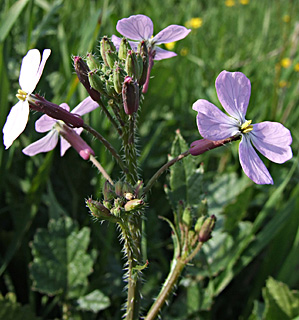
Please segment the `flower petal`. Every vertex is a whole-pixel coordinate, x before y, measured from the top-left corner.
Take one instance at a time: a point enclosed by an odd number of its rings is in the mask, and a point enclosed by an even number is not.
[[[90,112],[99,107],[99,104],[92,99],[91,97],[88,97],[85,99],[77,106],[71,111],[71,113],[80,115],[81,116],[85,114]]]
[[[42,62],[41,59],[40,53],[37,49],[29,50],[25,57],[23,58],[19,78],[19,83],[22,89],[27,93],[32,93],[38,83],[44,68],[46,62],[52,50],[48,49],[43,51]]]
[[[253,129],[250,133],[250,137],[252,142],[258,151],[270,160],[276,163],[283,163],[288,160],[292,158],[293,154],[290,146],[292,142],[292,137],[290,131],[281,124],[276,122],[270,122],[266,121],[261,123],[255,124],[253,125]]]
[[[163,48],[155,47],[156,55],[155,53],[154,60],[160,60],[175,57],[173,56],[177,56],[178,55],[174,52],[162,49]]]
[[[57,144],[58,140],[58,132],[55,130],[51,130],[47,135],[33,143],[28,146],[22,150],[23,153],[29,156],[33,156],[39,153],[46,152],[48,152],[54,149]]]
[[[243,73],[239,72],[232,72],[222,71],[219,75],[216,80],[216,89],[219,101],[228,114],[235,118],[239,120],[243,123],[245,121],[245,117],[247,109],[249,102],[251,91],[251,85],[249,80]]]
[[[118,21],[116,28],[117,31],[125,37],[134,40],[140,40],[144,39],[145,40],[150,39],[153,34],[153,25],[152,20],[148,17],[144,15],[134,15],[127,18],[125,18]]]
[[[57,121],[57,120],[54,119],[47,115],[43,115],[36,121],[35,125],[35,129],[36,131],[41,133],[46,132],[51,130]]]
[[[252,145],[250,141],[250,136],[243,135],[241,141],[239,145],[239,157],[242,168],[244,172],[251,180],[257,184],[273,184],[273,180],[268,170],[262,161],[257,154]]]
[[[122,38],[120,38],[114,35],[112,35],[111,39],[113,43],[116,48],[117,52],[119,49],[119,48]],[[138,44],[138,42],[130,41],[129,42],[129,43],[133,51],[137,52]]]
[[[11,146],[13,142],[24,130],[27,124],[29,115],[29,106],[28,101],[19,101],[17,104],[12,107],[8,116],[5,124],[3,128],[3,142],[7,150],[10,146]]]
[[[170,25],[164,29],[159,32],[151,41],[156,44],[159,44],[173,42],[180,40],[186,37],[191,31],[191,29],[187,29],[186,27],[177,25]]]
[[[71,145],[67,140],[62,137],[61,136],[60,143],[61,141],[60,149],[60,153],[61,157],[64,156],[65,152],[71,147]]]
[[[60,107],[69,112],[70,112],[70,108],[68,104],[67,103],[63,103],[59,105]]]
[[[197,123],[198,129],[201,135],[206,139],[215,141],[225,139],[233,136],[239,133],[238,122],[234,119],[228,116],[221,111],[214,105],[206,100],[200,99],[193,104],[193,110],[198,111],[197,119]]]

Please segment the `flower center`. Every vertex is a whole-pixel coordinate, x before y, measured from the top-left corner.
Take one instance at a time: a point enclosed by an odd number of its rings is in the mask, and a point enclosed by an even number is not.
[[[252,121],[253,120],[248,120],[244,122],[240,127],[241,134],[242,133],[247,133],[253,130],[253,125],[251,125]]]
[[[16,94],[16,96],[19,100],[24,101],[26,100],[28,94],[24,91],[20,89],[18,90],[18,94]]]

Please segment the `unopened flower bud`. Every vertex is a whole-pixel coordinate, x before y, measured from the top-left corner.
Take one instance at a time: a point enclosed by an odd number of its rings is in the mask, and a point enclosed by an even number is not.
[[[124,196],[126,200],[133,200],[135,198],[133,194],[129,192],[125,192],[127,193],[124,193]]]
[[[192,222],[191,212],[191,208],[190,207],[186,207],[184,211],[182,216],[182,220],[183,224],[184,224],[188,227],[190,227],[190,226]]]
[[[95,101],[99,101],[101,97],[100,92],[96,91],[95,89],[91,87],[88,77],[89,70],[88,65],[84,62],[82,58],[78,56],[75,56],[74,59],[74,64],[75,70],[79,80],[84,86],[92,99]]]
[[[139,106],[139,89],[138,85],[131,77],[127,76],[124,81],[122,89],[122,94],[124,109],[126,114],[130,115],[137,111]]]
[[[115,198],[115,193],[113,189],[113,186],[109,183],[110,182],[106,180],[103,187],[102,191],[103,195],[105,201],[107,201],[111,200]]]
[[[28,100],[29,101],[29,105],[32,110],[38,111],[46,114],[51,117],[55,119],[64,121],[68,126],[73,127],[81,127],[85,124],[84,123],[83,119],[78,115],[74,114],[55,104],[46,100],[46,99],[42,97],[37,94],[33,95],[31,95]]]
[[[86,204],[89,209],[91,214],[98,219],[105,220],[107,220],[115,223],[118,222],[118,219],[110,213],[110,211],[103,205],[98,201],[93,200],[90,198],[86,200]]]
[[[216,218],[213,214],[212,216],[207,218],[204,222],[200,230],[199,235],[199,241],[204,242],[208,241],[211,237],[211,234],[215,226],[216,220]]]
[[[136,197],[140,197],[142,193],[143,189],[143,181],[139,180],[138,180],[135,186],[135,190],[134,192]]]
[[[116,50],[114,45],[112,41],[106,36],[104,36],[100,42],[100,52],[105,65],[108,66],[109,66],[109,64],[107,60],[107,55],[108,51],[113,52]]]
[[[116,182],[114,186],[116,195],[120,197],[123,196],[123,189],[122,191],[123,186],[123,182],[120,180]]]
[[[141,67],[142,73],[140,74],[140,78],[138,82],[141,87],[146,81],[148,69],[149,64],[148,49],[145,41],[143,40],[142,40],[139,45],[139,50],[140,56],[142,59],[142,69]]]
[[[86,57],[86,61],[88,66],[90,70],[95,70],[99,69],[99,68],[101,64],[100,62],[93,54],[89,53],[88,53]]]
[[[116,63],[113,70],[113,78],[114,88],[117,93],[120,94],[122,90],[122,84],[124,80],[124,75],[123,70],[119,67],[120,66]]]
[[[118,62],[118,57],[116,53],[110,50],[108,50],[106,54],[106,56],[107,62],[110,68],[112,69],[114,66],[115,62]]]
[[[129,76],[133,78],[138,79],[139,77],[139,69],[136,54],[133,50],[129,50],[127,56],[125,65],[125,69],[128,75]]]
[[[94,152],[88,144],[72,129],[67,126],[67,125],[64,124],[60,126],[56,129],[58,130],[60,135],[71,144],[71,145],[79,154],[84,160],[89,160],[90,156],[93,155],[94,157],[95,153]]]
[[[195,232],[199,232],[204,222],[205,218],[206,217],[202,216],[198,218],[195,224],[194,228]]]
[[[126,38],[122,38],[119,48],[118,55],[119,58],[123,60],[126,60],[127,56],[129,50],[133,50],[132,49],[127,39]]]
[[[129,201],[125,204],[124,208],[126,212],[127,212],[140,209],[144,204],[144,201],[140,199],[134,199]]]
[[[91,88],[92,88],[101,93],[102,94],[106,94],[106,92],[104,88],[104,82],[102,80],[100,75],[95,71],[91,71],[88,73],[88,77]]]

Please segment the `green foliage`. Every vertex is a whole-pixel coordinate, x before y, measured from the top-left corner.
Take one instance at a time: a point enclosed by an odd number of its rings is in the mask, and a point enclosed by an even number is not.
[[[103,294],[100,290],[94,290],[94,291],[85,296],[82,297],[77,300],[79,307],[80,310],[89,311],[91,311],[95,313],[105,309],[109,307],[110,305],[110,301],[108,297]]]
[[[80,298],[86,290],[88,284],[87,277],[91,273],[95,257],[86,253],[90,238],[90,231],[86,226],[79,231],[77,225],[68,217],[55,220],[50,220],[48,229],[43,229],[37,230],[32,246],[33,262],[30,268],[31,274],[33,281],[33,289],[51,295],[61,294],[66,299]],[[86,297],[85,301],[89,300]]]

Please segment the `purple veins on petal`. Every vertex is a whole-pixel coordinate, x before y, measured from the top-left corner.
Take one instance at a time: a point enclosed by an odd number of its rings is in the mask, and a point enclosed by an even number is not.
[[[239,72],[232,72],[222,71],[219,75],[216,80],[216,89],[219,100],[226,112],[233,117],[244,122],[247,109],[251,93],[251,86],[250,81],[243,73]]]
[[[266,157],[273,162],[282,164],[293,157],[292,150],[290,146],[292,142],[292,137],[290,131],[281,124],[276,122],[269,122],[265,122],[259,123],[253,125],[253,131],[249,133],[251,140],[257,150]]]
[[[85,99],[77,106],[71,111],[71,113],[76,114],[77,114],[80,116],[81,116],[94,110],[99,107],[99,104],[90,97],[88,97]]]
[[[244,172],[251,180],[257,184],[273,184],[273,180],[268,170],[262,161],[257,154],[252,145],[248,136],[243,135],[242,139],[239,145],[239,157],[242,168]]]
[[[158,47],[155,47],[155,53],[154,60],[157,60],[155,61],[171,58],[177,56],[177,54],[175,52],[166,50]]]
[[[191,31],[191,29],[188,29],[183,26],[175,25],[171,25],[162,30],[154,37],[153,42],[157,44],[161,44],[165,43],[174,42],[182,39],[186,37]]]

